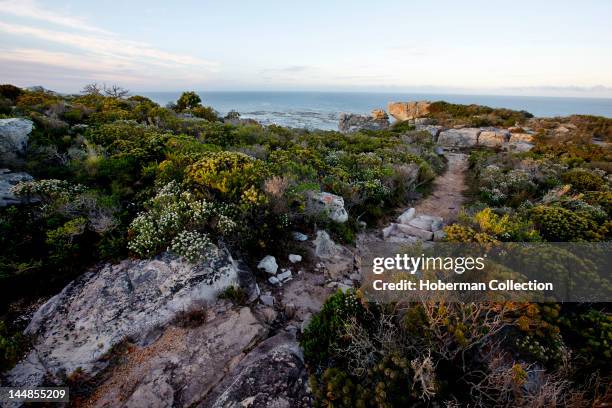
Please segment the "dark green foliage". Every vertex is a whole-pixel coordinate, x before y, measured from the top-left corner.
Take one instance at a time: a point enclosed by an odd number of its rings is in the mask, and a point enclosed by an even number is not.
[[[560,321],[564,336],[570,344],[574,345],[584,366],[592,366],[600,368],[609,374],[612,369],[612,316],[608,313],[604,313],[598,310],[592,309],[586,311],[570,313],[562,317]]]
[[[1,96],[9,100],[14,103],[17,99],[23,92],[24,91],[20,88],[10,84],[3,84],[1,85],[0,86],[0,96]]]
[[[578,192],[595,191],[601,190],[605,186],[605,182],[601,176],[597,175],[590,171],[577,168],[579,169],[573,169],[563,174],[562,179],[564,183],[571,184],[573,189]]]
[[[4,321],[0,320],[0,372],[2,372],[13,367],[18,360],[22,358],[24,351],[28,348],[27,339],[18,331],[10,331],[7,327]]]
[[[461,124],[474,127],[493,126],[513,126],[517,123],[523,123],[528,119],[534,116],[526,111],[516,111],[508,109],[492,108],[486,106],[476,105],[468,105],[454,104],[442,101],[438,101],[431,104],[429,108],[430,113],[429,116],[436,119],[440,124],[451,125]]]
[[[179,98],[176,103],[176,110],[180,112],[180,111],[189,110],[200,106],[202,101],[198,94],[192,91],[187,92],[183,92]]]

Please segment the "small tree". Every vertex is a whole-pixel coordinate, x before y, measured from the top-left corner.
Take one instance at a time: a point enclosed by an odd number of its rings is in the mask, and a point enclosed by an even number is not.
[[[193,90],[188,92],[183,92],[177,101],[176,106],[176,111],[182,111],[192,109],[197,107],[201,105],[201,99]]]
[[[106,95],[112,97],[117,98],[121,98],[125,97],[129,95],[129,90],[128,90],[117,85],[114,85],[107,87],[104,84],[104,91]]]
[[[84,86],[83,90],[80,92],[86,95],[101,95],[102,93],[102,86],[96,83],[92,83]]]

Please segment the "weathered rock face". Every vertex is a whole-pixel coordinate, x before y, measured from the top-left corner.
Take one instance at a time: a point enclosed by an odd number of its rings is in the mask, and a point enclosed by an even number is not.
[[[429,241],[434,240],[437,231],[441,231],[444,224],[442,217],[421,214],[416,214],[415,208],[410,208],[397,218],[397,223],[392,223],[387,227],[383,229],[383,238],[387,241],[391,242],[412,243],[419,241]]]
[[[340,223],[345,223],[348,219],[348,214],[344,206],[344,201],[342,197],[326,192],[322,192],[316,193],[314,192],[308,195],[307,204],[307,212],[315,214],[323,214],[333,221]]]
[[[10,372],[9,379],[12,384],[34,386],[41,383],[46,373],[52,382],[63,373],[71,373],[79,367],[88,374],[94,374],[106,365],[100,358],[114,346],[128,338],[136,344],[148,344],[160,334],[160,328],[176,318],[178,313],[190,309],[193,305],[215,300],[219,292],[231,285],[238,284],[238,268],[228,252],[219,250],[218,256],[195,265],[169,255],[164,255],[152,260],[127,260],[115,265],[108,264],[100,268],[86,273],[71,283],[59,294],[53,297],[37,311],[26,329],[26,333],[35,336],[33,352]]]
[[[439,134],[438,138],[437,143],[445,147],[472,147],[478,145],[478,137],[481,132],[480,128],[464,128],[460,129],[451,129],[443,131]]]
[[[317,231],[316,239],[314,240],[315,248],[315,255],[319,258],[325,261],[326,273],[333,281],[344,276],[348,276],[352,273],[354,258],[353,254],[345,247],[334,242],[326,231]]]
[[[22,204],[24,200],[16,196],[11,192],[11,188],[20,182],[25,181],[29,181],[33,179],[28,173],[22,172],[16,172],[14,173],[7,169],[0,169],[0,208],[9,205]]]
[[[383,130],[389,128],[389,122],[387,114],[383,111],[379,109],[375,109],[370,116],[359,115],[357,114],[341,113],[339,117],[339,123],[338,127],[340,132],[347,133],[352,133],[361,130]]]
[[[196,406],[222,381],[229,370],[266,334],[267,330],[257,319],[248,307],[217,312],[209,310],[209,314],[218,313],[200,327],[168,327],[160,338],[148,346],[142,347],[134,346],[123,364],[112,370],[109,377],[96,391],[86,406],[93,407],[146,407],[155,408],[181,406]],[[266,376],[274,374],[272,369]]]
[[[0,119],[0,163],[3,161],[7,161],[24,154],[27,146],[29,135],[33,128],[33,123],[30,119],[14,118],[7,119]]]
[[[437,141],[438,138],[440,133],[444,128],[442,126],[432,125],[424,125],[418,124],[414,126],[417,131],[426,131],[431,134],[434,141]]]
[[[481,132],[478,138],[478,144],[489,147],[500,147],[507,143],[510,137],[510,132],[506,130],[502,129],[488,129]]]
[[[509,142],[512,143],[522,142],[529,143],[533,143],[534,141],[534,137],[532,134],[526,133],[513,133],[510,135]]]
[[[313,405],[307,390],[307,373],[304,365],[302,353],[293,335],[289,333],[281,333],[261,343],[244,358],[226,377],[216,388],[214,392],[197,407],[208,408],[248,407],[252,408],[283,407],[309,407]]]
[[[429,114],[429,109],[430,103],[425,101],[417,101],[415,102],[390,102],[387,109],[390,115],[394,117],[396,120],[401,121],[409,120],[425,116]]]

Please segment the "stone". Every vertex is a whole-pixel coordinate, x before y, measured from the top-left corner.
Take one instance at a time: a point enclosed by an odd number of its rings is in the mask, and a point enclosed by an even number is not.
[[[455,147],[459,148],[464,147],[472,147],[478,145],[478,137],[481,132],[481,130],[477,128],[464,128],[460,129],[451,129],[443,131],[439,134],[437,142],[440,145],[446,147]]]
[[[531,143],[523,142],[518,141],[520,142],[511,142],[506,145],[507,150],[517,152],[524,152],[529,151],[535,146]]]
[[[268,280],[269,283],[276,286],[281,284],[281,281],[275,276],[271,276]]]
[[[341,113],[339,117],[339,123],[338,128],[340,132],[347,133],[353,133],[362,130],[383,130],[389,128],[389,123],[388,116],[381,110],[376,110],[372,113],[377,116],[366,116],[357,114]]]
[[[444,154],[444,150],[443,148],[439,146],[435,146],[434,149],[434,153],[439,156],[443,156]]]
[[[436,241],[441,241],[445,239],[446,237],[446,233],[445,231],[440,229],[441,230],[438,230],[434,231],[433,240]]]
[[[314,240],[315,248],[315,253],[317,257],[325,259],[327,258],[331,258],[337,255],[341,252],[340,246],[334,242],[326,231],[318,230],[316,235],[316,239]]]
[[[291,263],[298,263],[302,261],[302,256],[297,254],[289,254],[288,258]]]
[[[438,139],[440,132],[444,130],[444,127],[440,126],[432,125],[422,125],[418,124],[414,126],[417,131],[425,131],[431,134],[432,137],[434,142]]]
[[[294,231],[292,233],[292,237],[295,241],[299,241],[301,242],[306,241],[308,240],[308,236],[300,232]]]
[[[397,218],[397,222],[401,224],[406,224],[415,217],[415,212],[416,212],[415,208],[409,208]]]
[[[11,118],[7,119],[0,119],[0,161],[9,161],[18,156],[22,156],[25,152],[30,134],[33,128],[33,123],[30,119],[16,118]]]
[[[419,216],[417,217],[412,219],[407,223],[406,224],[414,227],[428,231],[432,231],[432,220],[424,217],[423,216]]]
[[[382,233],[383,231],[383,238],[387,238],[393,234],[396,230],[395,225],[397,224],[393,223],[388,226],[384,228],[383,227]]]
[[[340,196],[325,192],[311,192],[308,196],[306,210],[312,214],[322,214],[327,216],[331,220],[335,222],[342,223],[346,222],[348,219],[348,214],[344,206],[344,199]]]
[[[295,336],[295,330],[281,332],[259,344],[252,350],[234,367],[227,374],[209,395],[196,406],[200,407],[215,408],[240,407],[241,402],[247,401],[251,408],[269,407],[282,408],[303,408],[312,406],[311,396],[308,390],[308,374],[304,364],[303,355]]]
[[[274,256],[268,255],[267,255],[258,263],[257,268],[259,269],[263,269],[266,273],[274,275],[276,274],[278,269],[278,265]]]
[[[431,125],[435,124],[435,120],[431,118],[425,117],[421,117],[419,118],[415,118],[414,121],[415,126],[424,126]]]
[[[412,102],[390,102],[388,105],[387,110],[391,116],[393,116],[396,120],[401,121],[411,120],[425,116],[429,114],[430,103],[425,101],[414,101]]]
[[[291,279],[292,279],[292,274],[291,270],[285,269],[283,269],[282,273],[281,273],[276,276],[278,280],[279,280],[284,283],[285,282]]]
[[[23,172],[12,172],[7,169],[0,169],[0,207],[4,207],[10,205],[17,205],[29,202],[27,198],[17,197],[12,191],[12,187],[23,181],[28,181],[33,180],[33,177],[27,173]]]
[[[489,130],[483,130],[478,137],[478,144],[483,146],[490,147],[500,147],[509,140],[510,136],[510,132],[506,130],[500,129],[493,129]]]
[[[270,295],[261,295],[260,298],[261,303],[267,306],[268,306],[272,307],[274,304],[274,297]]]
[[[527,133],[512,133],[509,140],[510,143],[518,143],[520,142],[533,143],[534,139],[534,135]]]
[[[50,381],[59,382],[63,374],[70,374],[80,367],[87,375],[94,375],[106,366],[105,355],[128,337],[132,343],[145,346],[161,335],[161,328],[172,322],[183,312],[210,302],[215,302],[220,292],[229,287],[240,284],[235,262],[226,250],[218,249],[217,255],[194,265],[167,253],[150,260],[125,260],[117,264],[106,264],[99,268],[88,271],[72,282],[38,309],[25,330],[25,334],[32,336],[34,347],[26,359],[19,363],[9,374],[9,382],[16,386],[38,386],[43,380],[39,373],[47,372]]]
[[[413,236],[420,239],[428,241],[433,239],[433,232],[418,228],[411,225],[396,224],[397,230],[407,235]]]

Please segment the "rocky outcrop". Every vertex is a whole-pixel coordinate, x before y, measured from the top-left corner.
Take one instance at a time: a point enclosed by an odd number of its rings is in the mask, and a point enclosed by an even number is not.
[[[261,343],[254,349],[241,361],[237,365],[216,388],[214,392],[197,406],[203,408],[209,407],[214,408],[243,407],[257,408],[278,407],[309,407],[313,405],[307,387],[307,373],[300,348],[292,333],[282,332]]]
[[[218,305],[208,312],[207,322],[195,327],[169,326],[157,340],[146,346],[132,345],[123,363],[111,370],[105,382],[97,389],[88,402],[88,407],[148,407],[153,408],[198,406],[216,387],[218,383],[226,378],[233,379],[234,375],[227,377],[227,373],[266,335],[267,330],[248,307],[235,309],[228,305]],[[272,370],[265,376],[274,375]]]
[[[30,133],[32,132],[33,127],[33,123],[30,119],[16,118],[10,118],[8,119],[0,119],[0,162],[13,160],[15,158],[24,154],[26,149]]]
[[[440,233],[436,234],[439,231],[441,231],[444,225],[442,217],[423,214],[416,214],[415,208],[409,208],[397,218],[397,223],[392,223],[387,227],[383,229],[383,236],[384,240],[391,242],[410,243],[414,243],[418,241],[431,241],[436,236],[441,237]]]
[[[27,201],[20,197],[15,196],[11,190],[13,186],[23,181],[29,181],[34,178],[27,173],[23,172],[12,172],[7,169],[0,169],[0,207],[25,203]]]
[[[307,202],[306,211],[311,214],[316,215],[324,215],[334,222],[343,223],[348,220],[348,214],[344,206],[344,201],[342,197],[326,192],[311,192],[307,198]]]
[[[440,146],[458,148],[473,147],[478,144],[478,137],[482,130],[478,128],[463,128],[461,129],[451,129],[440,132],[437,142]]]
[[[389,120],[387,115],[382,109],[375,109],[370,116],[366,116],[357,114],[341,113],[339,117],[339,123],[338,127],[340,132],[347,133],[353,133],[362,130],[383,130],[389,128]]]
[[[478,137],[478,144],[483,146],[492,147],[501,147],[509,141],[510,137],[510,132],[504,129],[486,129],[481,132]]]
[[[334,242],[326,231],[321,231],[317,231],[316,239],[314,241],[316,257],[324,261],[328,278],[335,280],[339,279],[352,273],[354,257],[352,253],[345,247]]]
[[[399,121],[411,120],[417,118],[428,115],[429,111],[430,103],[425,101],[416,101],[414,102],[389,102],[387,109],[389,114]]]
[[[179,314],[196,306],[215,300],[220,291],[239,282],[239,268],[227,251],[219,250],[217,255],[196,265],[166,254],[152,260],[126,260],[114,265],[109,264],[86,273],[71,283],[59,294],[53,297],[36,312],[25,332],[34,337],[34,347],[29,356],[10,372],[9,379],[12,384],[22,386],[36,386],[45,379],[57,383],[62,375],[72,373],[78,368],[89,374],[95,374],[106,366],[103,357],[115,346],[127,339],[139,345],[148,344],[160,334],[161,328],[174,320]]]
[[[417,131],[425,131],[431,134],[432,137],[434,142],[438,140],[439,134],[445,129],[441,126],[433,125],[426,125],[418,124],[414,126]]]

